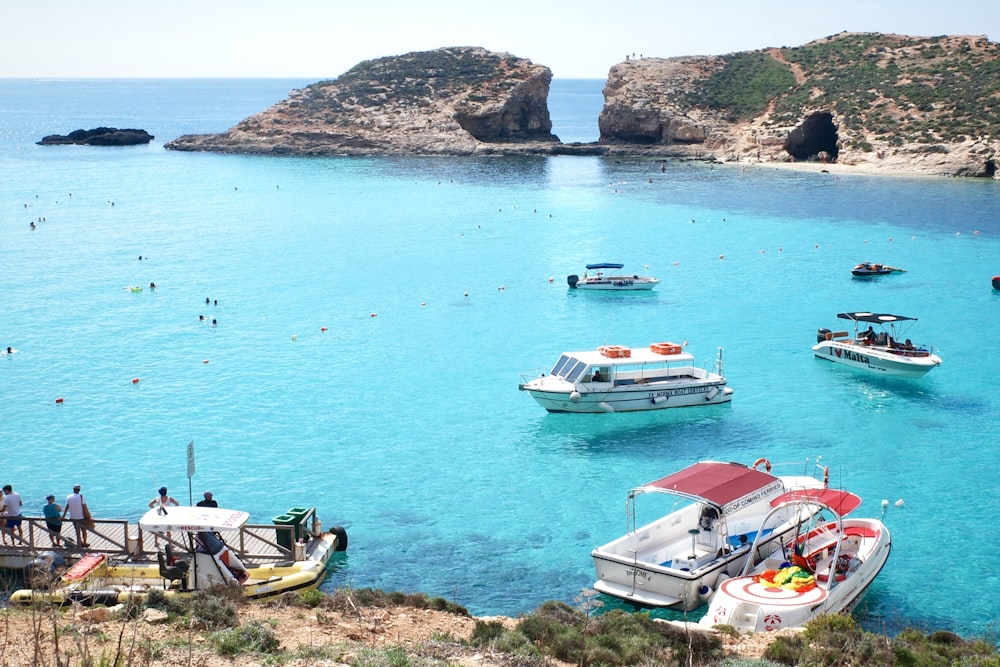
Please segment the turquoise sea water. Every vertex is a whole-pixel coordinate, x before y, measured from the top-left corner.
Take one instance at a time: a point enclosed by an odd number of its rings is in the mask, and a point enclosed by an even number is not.
[[[999,298],[989,279],[1000,272],[1000,190],[995,182],[826,175],[699,164],[592,158],[268,158],[168,152],[161,145],[182,133],[222,131],[309,81],[0,81],[0,347],[18,351],[0,358],[2,475],[39,514],[46,493],[64,495],[78,482],[99,515],[138,518],[160,484],[187,499],[186,444],[196,443],[195,495],[210,487],[223,505],[246,509],[263,522],[293,506],[316,505],[325,523],[346,526],[351,548],[334,562],[326,587],[375,587],[445,596],[480,614],[518,615],[551,598],[573,603],[594,581],[589,550],[625,531],[626,490],[702,459],[787,462],[822,456],[834,482],[864,497],[859,515],[878,516],[884,498],[895,549],[857,614],[869,628],[894,632],[907,625],[977,636],[997,631],[999,581],[989,545],[999,501],[996,486],[1000,358],[996,353]],[[548,415],[516,384],[549,368],[561,352],[607,344],[638,346],[661,340],[686,341],[699,362],[710,363],[721,345],[734,398],[731,405],[648,414]],[[836,312],[869,309],[919,317],[908,337],[936,346],[944,364],[919,382],[868,377],[812,357],[817,327],[841,328]],[[551,101],[554,130],[564,141],[595,141],[602,81],[555,81]],[[619,261],[663,280],[652,294],[611,295],[570,292],[564,278],[594,261]],[[145,128],[157,137],[148,147],[36,147],[41,136],[101,125]],[[864,259],[907,268],[907,273],[873,281],[852,280],[849,269]]]

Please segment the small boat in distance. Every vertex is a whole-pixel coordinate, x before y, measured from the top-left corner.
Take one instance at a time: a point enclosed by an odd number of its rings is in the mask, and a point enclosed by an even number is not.
[[[606,345],[593,350],[563,353],[549,372],[531,380],[524,379],[518,388],[529,393],[546,411],[578,413],[627,412],[719,404],[731,401],[732,391],[722,373],[722,348],[719,349],[714,372],[692,365],[693,356],[683,351],[683,345],[669,342],[652,344],[647,348],[632,349],[624,346]]]
[[[866,312],[838,313],[838,318],[854,322],[854,335],[847,331],[833,331],[821,327],[817,333],[817,344],[812,347],[816,357],[845,365],[853,368],[892,376],[918,378],[940,365],[942,360],[926,346],[913,344],[908,337],[904,339],[905,323],[915,322],[916,318],[897,315]],[[859,323],[869,323],[868,330],[859,331]]]
[[[826,488],[828,471],[818,465],[818,461],[805,462],[801,474],[777,475],[771,473],[772,464],[762,457],[751,467],[740,463],[704,461],[628,491],[626,507],[627,534],[592,550],[591,554],[598,578],[593,587],[598,591],[641,607],[667,607],[688,611],[704,605],[711,597],[713,588],[730,576],[738,574],[748,560],[753,566],[795,534],[795,526],[810,519],[816,508],[787,506],[775,513],[776,518],[761,532],[762,521],[772,511],[771,502],[788,491],[808,489],[819,492]],[[645,524],[638,522],[636,498],[647,493],[667,496],[672,511]],[[640,504],[646,513],[664,505],[662,501]]]
[[[996,276],[992,276],[992,286],[994,290],[1000,290],[1000,275]]]
[[[658,278],[633,275],[618,275],[606,274],[604,270],[621,270],[625,265],[618,263],[598,263],[586,265],[586,270],[582,277],[574,274],[567,276],[567,282],[570,288],[597,290],[652,290],[659,282]],[[597,271],[592,276],[588,271]]]
[[[891,536],[886,526],[877,519],[844,519],[862,502],[859,497],[846,491],[826,489],[789,492],[772,501],[773,510],[761,523],[757,537],[789,507],[814,507],[820,510],[810,521],[798,526],[794,535],[784,542],[772,542],[767,557],[755,566],[747,561],[739,575],[721,582],[711,600],[709,609],[698,625],[709,628],[719,624],[731,626],[739,632],[762,632],[803,626],[810,620],[820,615],[847,612],[854,608],[887,561],[891,550]],[[759,548],[756,538],[750,551]]]
[[[889,266],[884,264],[867,262],[863,262],[852,268],[852,275],[856,277],[870,277],[905,272],[905,269]]]

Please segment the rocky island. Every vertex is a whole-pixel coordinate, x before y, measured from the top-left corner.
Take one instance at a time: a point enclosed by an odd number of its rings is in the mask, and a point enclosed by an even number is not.
[[[322,81],[292,92],[287,99],[243,121],[220,135],[185,135],[165,145],[168,149],[282,155],[456,155],[530,153],[546,152],[560,143],[552,133],[547,100],[552,71],[527,60],[474,47],[457,47],[362,62],[334,81]]]
[[[62,145],[73,144],[99,146],[121,146],[147,144],[155,137],[145,130],[139,129],[121,129],[109,127],[101,127],[88,130],[78,129],[66,135],[47,135],[37,142],[38,145]]]
[[[599,140],[588,144],[563,144],[553,134],[546,102],[552,71],[523,58],[473,47],[456,47],[365,61],[335,80],[314,83],[219,135],[186,135],[166,144],[167,149],[279,155],[420,155],[575,154],[666,157],[763,164],[808,164],[877,172],[997,178],[1000,153],[1000,45],[982,36],[921,37],[844,32],[802,45],[714,56],[628,59],[611,67],[604,89],[605,103],[598,120]]]

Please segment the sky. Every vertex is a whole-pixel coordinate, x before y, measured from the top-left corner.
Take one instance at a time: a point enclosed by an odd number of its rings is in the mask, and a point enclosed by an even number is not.
[[[145,0],[44,0],[37,2],[2,0],[0,15],[0,78],[212,78],[221,77],[333,79],[363,60],[452,46],[477,46],[522,57],[550,68],[555,78],[606,79],[609,68],[630,56],[663,57],[721,54],[781,46],[796,46],[843,31],[895,33],[916,36],[983,34],[993,41],[1000,41],[1000,0],[838,0],[829,2],[774,0],[599,0],[352,0],[170,0],[162,3]]]

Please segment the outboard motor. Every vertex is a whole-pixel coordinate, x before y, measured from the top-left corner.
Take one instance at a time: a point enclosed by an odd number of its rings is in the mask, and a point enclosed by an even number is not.
[[[67,569],[67,563],[61,555],[53,551],[45,551],[38,554],[26,567],[25,578],[30,587],[34,589],[44,590],[49,589],[52,585]]]
[[[579,276],[575,274],[567,276],[567,282],[570,288],[576,288],[577,284],[579,280]]]
[[[832,333],[830,329],[824,328],[819,328],[817,334],[817,344],[829,339],[826,335]]]

